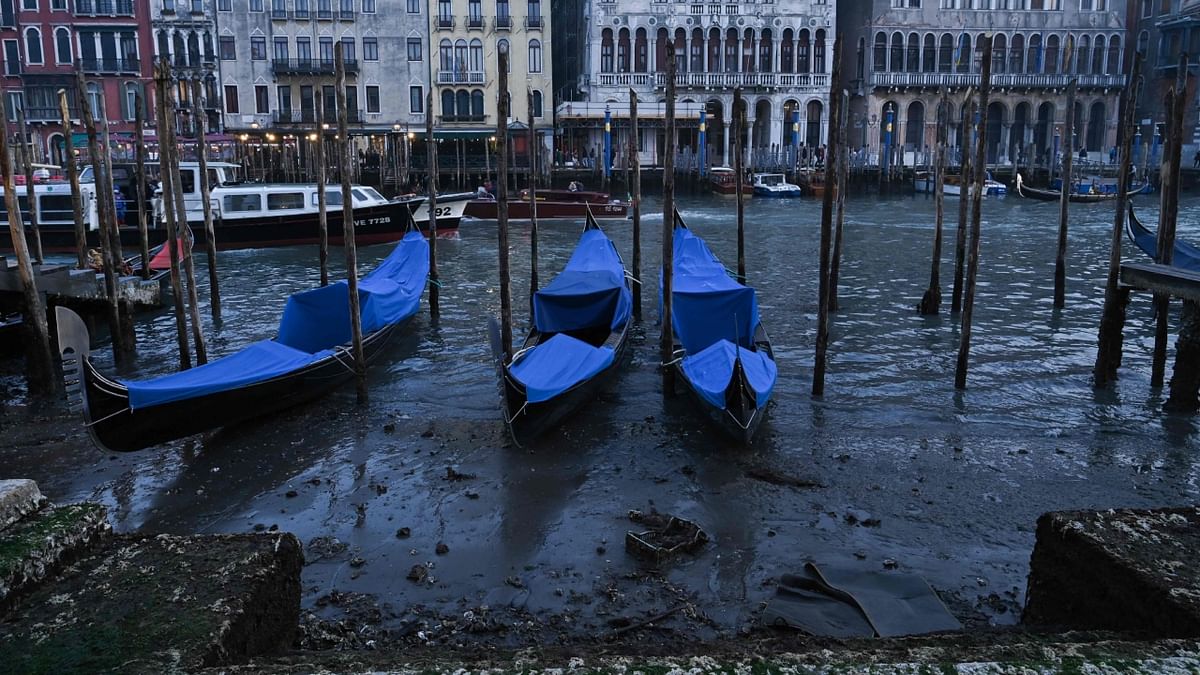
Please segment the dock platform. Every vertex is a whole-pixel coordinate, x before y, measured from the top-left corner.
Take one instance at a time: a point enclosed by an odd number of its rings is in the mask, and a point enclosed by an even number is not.
[[[33,269],[37,290],[55,304],[71,306],[87,305],[106,302],[107,298],[103,275],[91,270],[79,270],[70,265],[57,264],[43,265],[34,264]],[[119,299],[133,303],[134,308],[151,308],[161,306],[161,286],[159,281],[143,279],[139,276],[120,276],[118,283]],[[21,293],[22,289],[16,262],[0,255],[0,294]]]

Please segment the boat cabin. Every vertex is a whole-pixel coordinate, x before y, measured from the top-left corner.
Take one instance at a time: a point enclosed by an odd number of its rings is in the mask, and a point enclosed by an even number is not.
[[[71,187],[68,181],[51,179],[40,183],[36,179],[33,187],[38,209],[39,229],[74,229],[74,216]],[[81,184],[80,189],[84,221],[88,229],[97,231],[99,224],[94,185]],[[30,227],[28,185],[15,185],[14,189],[23,220]],[[7,206],[3,198],[3,188],[0,186],[0,221],[7,223]]]
[[[754,174],[754,186],[764,186],[768,187],[775,186],[783,186],[787,184],[784,174]]]

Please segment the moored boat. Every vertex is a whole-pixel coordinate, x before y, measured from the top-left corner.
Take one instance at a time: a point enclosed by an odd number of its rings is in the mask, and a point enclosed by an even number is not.
[[[564,269],[546,286],[535,293],[533,301],[533,325],[523,343],[507,363],[500,345],[499,327],[494,319],[490,322],[492,348],[501,383],[503,416],[514,440],[520,446],[561,422],[565,417],[596,398],[597,392],[622,364],[628,344],[632,301],[630,283],[619,253],[594,219],[589,217],[584,231],[574,252]]]
[[[802,170],[798,175],[797,179],[799,186],[803,192],[809,196],[818,197],[823,197],[826,188],[825,179],[825,172],[822,170]]]
[[[915,192],[932,194],[934,190],[934,183],[932,172],[926,171],[915,171],[914,176],[914,188]],[[1005,184],[995,180],[990,172],[985,173],[984,196],[1006,196],[1008,188]],[[962,177],[958,175],[948,175],[944,177],[943,188],[943,195],[957,197],[962,195]]]
[[[777,377],[777,369],[770,341],[760,320],[755,290],[732,279],[704,241],[693,233],[677,213],[674,234],[672,303],[673,353],[671,365],[708,418],[731,437],[745,444],[749,443],[765,414]]]
[[[1015,185],[1018,195],[1031,199],[1043,201],[1060,201],[1062,194],[1061,189],[1054,190],[1034,188],[1024,183],[1022,176],[1018,172]],[[1081,190],[1079,183],[1074,183],[1071,190],[1068,194],[1068,200],[1072,203],[1093,203],[1114,201],[1118,196],[1116,192],[1093,192],[1089,190]],[[1131,197],[1143,191],[1145,185],[1134,186],[1126,195]]]
[[[786,182],[784,174],[778,173],[759,173],[753,175],[753,191],[756,196],[779,198],[795,198],[803,195],[800,186]]]
[[[1133,205],[1129,204],[1129,217],[1126,224],[1128,234],[1131,240],[1147,255],[1153,260],[1157,260],[1157,234],[1144,226],[1135,215]],[[1193,272],[1200,273],[1200,247],[1180,240],[1176,238],[1172,255],[1172,266]]]
[[[238,352],[195,368],[147,380],[132,381],[112,379],[100,373],[90,359],[88,330],[80,317],[64,307],[56,308],[59,341],[68,399],[72,409],[82,412],[87,430],[99,447],[119,451],[132,451],[272,413],[317,397],[354,376],[347,282],[343,281],[295,294],[288,299],[276,338],[250,344]],[[408,233],[385,260],[359,282],[364,355],[368,362],[379,356],[394,332],[417,312],[428,273],[428,242],[416,231]]]
[[[549,190],[537,189],[536,194],[536,206],[538,219],[584,219],[590,212],[596,219],[622,219],[628,216],[630,203],[612,198],[608,193],[579,190]],[[471,201],[467,204],[463,215],[483,220],[497,220],[497,201],[495,196],[488,193],[481,194],[473,193]],[[508,198],[508,217],[514,220],[523,220],[532,218],[528,189]]]
[[[724,195],[736,195],[737,191],[735,170],[729,167],[714,167],[709,170],[709,184],[710,188],[714,193]],[[754,190],[753,185],[747,181],[743,181],[742,188],[743,194],[753,194]]]

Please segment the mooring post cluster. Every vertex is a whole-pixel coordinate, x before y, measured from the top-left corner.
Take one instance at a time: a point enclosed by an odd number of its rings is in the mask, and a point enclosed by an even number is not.
[[[673,396],[674,378],[672,365],[674,346],[674,332],[672,318],[674,269],[673,262],[673,239],[676,216],[674,176],[676,147],[675,134],[676,58],[667,58],[665,109],[665,145],[663,166],[662,296],[662,307],[660,343],[660,357],[663,370],[663,387],[665,396]],[[667,54],[674,55],[674,41],[669,37],[666,44]]]

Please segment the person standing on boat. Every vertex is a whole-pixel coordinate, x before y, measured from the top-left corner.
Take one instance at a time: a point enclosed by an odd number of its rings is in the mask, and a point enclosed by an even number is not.
[[[1200,168],[1200,150],[1197,151],[1194,156],[1193,168]]]
[[[125,224],[125,220],[127,209],[126,201],[123,194],[119,188],[114,188],[114,200],[116,212],[116,218],[118,226],[122,226]]]

